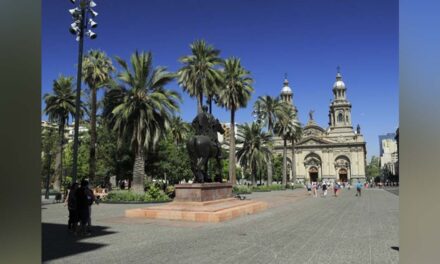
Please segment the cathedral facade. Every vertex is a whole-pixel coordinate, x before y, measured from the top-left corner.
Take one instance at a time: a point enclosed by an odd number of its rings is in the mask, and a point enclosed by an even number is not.
[[[292,142],[288,147],[287,156],[290,180],[297,182],[311,182],[315,181],[340,182],[346,182],[353,183],[358,181],[365,182],[366,152],[366,143],[358,125],[356,130],[353,129],[351,115],[351,103],[347,100],[346,87],[341,74],[338,69],[335,82],[333,85],[333,99],[329,106],[328,125],[325,129],[315,122],[313,118],[313,111],[309,111],[309,120],[303,128],[302,137],[292,145]],[[287,102],[297,111],[293,101],[293,93],[290,87],[287,79],[285,79],[280,97],[283,101]],[[278,137],[274,139],[274,154],[283,154],[283,141]]]

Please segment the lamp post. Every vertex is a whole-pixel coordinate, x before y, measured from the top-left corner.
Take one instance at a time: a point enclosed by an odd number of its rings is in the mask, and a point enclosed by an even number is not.
[[[74,21],[71,25],[69,30],[72,34],[76,35],[76,39],[79,43],[78,48],[78,60],[77,83],[75,109],[74,139],[73,148],[72,177],[72,183],[75,183],[77,179],[77,172],[78,150],[78,144],[80,113],[80,99],[81,93],[82,71],[83,48],[84,34],[91,39],[95,39],[97,35],[89,29],[87,32],[83,32],[89,27],[93,28],[97,27],[97,23],[90,17],[95,17],[99,14],[91,8],[96,7],[96,3],[91,0],[79,0],[78,2],[75,0],[70,0],[71,4],[78,5],[74,8],[69,10],[70,15],[71,14]],[[87,17],[90,19],[87,22]]]

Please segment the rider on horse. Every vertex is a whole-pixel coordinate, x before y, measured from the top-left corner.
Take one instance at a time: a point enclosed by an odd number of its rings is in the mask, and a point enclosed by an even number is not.
[[[202,135],[209,136],[211,142],[217,149],[221,150],[221,145],[218,139],[217,133],[217,129],[215,129],[215,125],[219,123],[218,119],[215,118],[212,114],[208,113],[208,108],[206,105],[202,106],[202,112],[197,115],[192,122],[192,127],[194,128],[195,134],[196,135]],[[221,158],[221,151],[219,151],[218,154],[218,158]]]

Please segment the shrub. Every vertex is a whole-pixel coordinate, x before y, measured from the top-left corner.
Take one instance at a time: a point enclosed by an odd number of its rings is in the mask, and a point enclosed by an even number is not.
[[[271,190],[269,186],[263,185],[259,185],[261,186],[254,186],[252,187],[252,191],[257,192],[270,192]]]
[[[245,185],[236,185],[234,186],[233,187],[233,193],[238,194],[248,194],[252,193],[252,189],[249,187]]]
[[[170,186],[167,186],[165,191],[166,195],[170,198],[174,198],[175,196],[175,187],[172,185],[168,185]]]
[[[305,188],[304,184],[300,183],[296,183],[293,185],[293,189],[296,189]]]
[[[117,202],[162,202],[169,201],[170,199],[165,193],[157,188],[150,188],[148,192],[142,193],[137,193],[135,192],[122,190],[118,191],[112,191],[103,199],[104,201]]]
[[[268,186],[270,190],[275,191],[280,190],[284,190],[287,188],[283,185],[279,184],[273,184]]]

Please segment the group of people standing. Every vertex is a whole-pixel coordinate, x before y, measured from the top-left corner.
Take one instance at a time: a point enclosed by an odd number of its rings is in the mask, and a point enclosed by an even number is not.
[[[87,180],[82,180],[80,185],[77,183],[73,183],[69,189],[65,203],[67,205],[69,212],[68,226],[68,230],[75,233],[77,235],[91,235],[91,208],[93,203],[95,202],[98,204],[93,191],[89,188],[89,184]]]
[[[306,186],[308,193],[314,197],[318,197],[318,192],[320,189],[322,190],[321,197],[327,197],[328,189],[333,189],[333,191],[334,197],[338,197],[339,193],[340,193],[341,189],[346,188],[349,190],[351,189],[351,185],[349,183],[331,182],[327,182],[325,181],[321,183],[317,182],[307,183]],[[359,180],[356,184],[356,196],[361,196],[361,190],[363,185]]]

